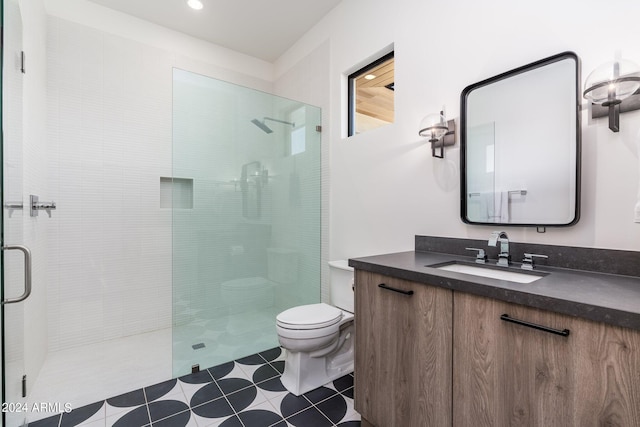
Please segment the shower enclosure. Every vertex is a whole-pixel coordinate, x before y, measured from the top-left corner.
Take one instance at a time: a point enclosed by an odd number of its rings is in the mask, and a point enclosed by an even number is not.
[[[31,282],[32,293],[24,300],[0,304],[2,327],[3,402],[14,410],[2,413],[6,426],[15,426],[156,384],[191,372],[195,365],[205,368],[277,346],[275,315],[288,307],[320,301],[320,108],[177,69],[181,65],[217,73],[218,69],[157,46],[47,13],[42,2],[0,0],[3,12],[2,75],[2,300],[17,300]],[[108,425],[116,414],[104,404],[103,412]]]
[[[204,368],[278,346],[274,317],[281,311],[296,305],[320,302],[320,134],[317,128],[321,121],[319,108],[244,87],[174,68],[173,79],[173,156],[172,177],[163,177],[166,204],[172,206],[173,264],[173,368],[175,376],[189,373],[194,364]]]

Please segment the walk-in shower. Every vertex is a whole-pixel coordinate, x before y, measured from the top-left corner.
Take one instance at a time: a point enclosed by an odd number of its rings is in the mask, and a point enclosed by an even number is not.
[[[275,315],[288,307],[320,300],[320,159],[319,108],[178,69],[189,68],[234,79],[233,74],[153,43],[154,37],[138,40],[48,13],[41,2],[3,1],[2,150],[3,246],[27,246],[32,264],[26,265],[21,251],[3,251],[2,298],[15,298],[24,292],[25,276],[31,276],[32,293],[25,301],[1,305],[3,333],[3,402],[39,411],[5,413],[6,426],[16,426],[59,412],[150,386],[168,379],[277,346]],[[50,206],[38,216],[30,216],[31,194],[40,196],[40,207]],[[103,408],[107,425],[118,415]],[[268,134],[252,124],[253,118],[272,131]],[[143,31],[123,18],[123,25],[132,25],[132,35]],[[237,72],[239,81],[254,81]]]

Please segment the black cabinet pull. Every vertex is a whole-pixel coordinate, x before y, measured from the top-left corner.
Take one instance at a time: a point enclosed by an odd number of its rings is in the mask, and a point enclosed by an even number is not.
[[[407,291],[391,287],[387,286],[387,285],[383,283],[378,285],[380,288],[392,291],[403,294],[409,296],[413,295],[415,291],[411,290]]]
[[[568,337],[570,333],[570,330],[566,329],[561,330],[548,327],[528,322],[510,317],[507,313],[500,316],[501,320],[509,322],[539,330],[566,337]]]

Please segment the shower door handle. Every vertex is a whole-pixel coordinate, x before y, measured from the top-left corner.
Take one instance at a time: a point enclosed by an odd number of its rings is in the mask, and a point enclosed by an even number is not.
[[[31,293],[32,285],[32,264],[31,251],[27,247],[20,245],[9,245],[1,247],[4,250],[18,250],[24,253],[24,292],[21,296],[14,298],[7,298],[2,301],[2,305],[7,304],[15,303],[23,301],[28,298]]]

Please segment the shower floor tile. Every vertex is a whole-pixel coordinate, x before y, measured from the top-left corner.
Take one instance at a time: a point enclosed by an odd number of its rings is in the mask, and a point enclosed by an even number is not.
[[[220,365],[192,374],[139,389],[77,409],[67,414],[58,415],[28,424],[32,426],[137,427],[294,427],[360,427],[360,417],[353,407],[353,374],[347,375],[299,397],[287,392],[280,380],[284,364],[283,350],[278,347],[273,349]]]
[[[62,405],[69,403],[75,409],[107,397],[118,396],[162,381],[172,377],[172,355],[171,351],[172,333],[171,328],[167,328],[142,334],[48,353],[43,366],[30,392],[30,401],[34,403],[39,402],[53,402]],[[48,417],[56,412],[30,412],[30,421]],[[103,418],[121,412],[122,408],[105,406],[108,411]]]

